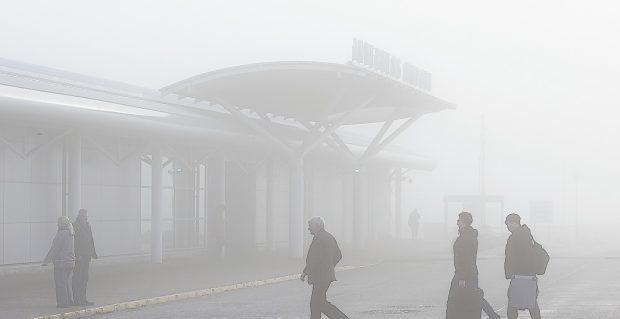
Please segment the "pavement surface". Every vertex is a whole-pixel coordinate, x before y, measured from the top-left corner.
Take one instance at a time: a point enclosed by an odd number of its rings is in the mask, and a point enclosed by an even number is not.
[[[352,318],[442,318],[445,312],[445,304],[452,272],[452,266],[449,260],[429,260],[411,261],[384,261],[374,266],[342,272],[337,275],[339,279],[328,292],[328,298]],[[566,258],[554,261],[547,275],[541,276],[539,301],[542,311],[543,318],[571,319],[576,318],[620,318],[620,259]],[[297,279],[281,283],[232,291],[214,295],[93,317],[98,319],[145,318],[309,318],[308,304],[311,288]],[[503,260],[498,258],[479,260],[481,287],[485,290],[486,298],[505,319],[506,291],[508,282],[503,279]],[[520,317],[530,318],[527,312],[521,312]]]
[[[163,264],[151,264],[144,258],[113,258],[95,261],[92,266],[88,297],[97,304],[92,308],[71,307],[66,312],[86,311],[101,307],[112,308],[138,300],[154,300],[158,303],[134,309],[92,316],[96,319],[111,318],[309,318],[310,287],[295,277],[303,267],[303,261],[275,256],[252,256],[214,260],[200,255],[167,257]],[[337,274],[338,279],[329,290],[328,298],[352,318],[443,318],[445,311],[445,303],[453,272],[452,259],[448,244],[419,246],[393,245],[371,256],[353,256],[347,251],[341,265],[347,268]],[[540,292],[539,301],[544,318],[572,319],[577,318],[620,318],[620,258],[604,254],[576,257],[555,253],[546,275],[539,277]],[[0,271],[0,318],[31,318],[62,313],[55,306],[52,267],[31,266]],[[508,281],[504,280],[502,247],[480,251],[478,261],[481,288],[485,289],[485,297],[504,319]],[[189,295],[189,299],[170,301],[169,296]],[[522,312],[520,318],[529,318],[528,313]]]

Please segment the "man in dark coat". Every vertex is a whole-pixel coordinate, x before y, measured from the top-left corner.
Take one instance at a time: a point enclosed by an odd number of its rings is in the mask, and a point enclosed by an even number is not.
[[[310,319],[320,319],[323,312],[329,319],[347,319],[349,318],[335,306],[326,300],[326,293],[332,282],[336,280],[335,273],[335,266],[342,259],[342,254],[334,237],[324,229],[324,220],[320,217],[312,217],[308,222],[310,232],[314,237],[308,251],[306,261],[306,265],[300,278],[303,282],[308,277],[308,283],[313,286],[310,304],[311,315]]]
[[[511,279],[509,290],[509,303],[507,309],[507,314],[509,319],[514,319],[518,317],[518,309],[515,307],[511,307],[511,299],[521,298],[524,294],[529,295],[528,291],[521,291],[519,281],[535,285],[533,292],[536,296],[529,296],[535,299],[537,298],[538,291],[536,274],[531,260],[533,247],[533,239],[531,231],[527,225],[521,223],[521,217],[517,214],[509,214],[506,218],[505,223],[511,234],[508,239],[505,250],[505,260],[504,267],[506,279]],[[539,304],[535,301],[533,308],[528,308],[531,319],[541,319]]]
[[[478,231],[471,226],[473,219],[472,215],[468,212],[461,212],[457,221],[457,225],[459,228],[459,235],[453,245],[454,261],[455,272],[449,292],[446,311],[446,319],[459,319],[480,318],[480,305],[489,318],[499,319],[500,317],[483,297],[482,292],[478,286],[478,271],[476,262],[478,245]]]
[[[95,249],[93,236],[90,224],[88,221],[88,213],[86,209],[80,209],[73,226],[75,232],[74,241],[76,260],[72,283],[73,289],[73,298],[76,305],[83,306],[93,305],[94,303],[87,300],[86,295],[86,290],[89,274],[89,267],[92,258],[97,259],[98,257]]]

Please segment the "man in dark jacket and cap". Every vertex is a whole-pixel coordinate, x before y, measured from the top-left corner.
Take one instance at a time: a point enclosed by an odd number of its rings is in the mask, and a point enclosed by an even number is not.
[[[76,305],[83,306],[93,305],[94,303],[87,300],[86,295],[86,290],[89,274],[89,267],[92,258],[97,259],[98,257],[95,248],[93,236],[91,227],[88,221],[88,213],[86,209],[80,209],[73,226],[75,232],[74,239],[75,253],[76,259],[72,282],[73,290],[73,298]]]
[[[308,283],[313,286],[310,304],[311,312],[311,319],[320,319],[323,312],[329,319],[347,319],[349,318],[335,306],[326,300],[326,293],[332,282],[336,280],[335,273],[335,266],[341,260],[342,255],[335,238],[324,229],[324,220],[320,217],[313,217],[308,222],[310,232],[314,237],[308,251],[306,261],[306,265],[300,278],[303,282],[308,277]]]
[[[454,263],[455,272],[449,292],[447,304],[446,315],[446,319],[459,319],[480,318],[480,305],[489,318],[499,319],[500,317],[483,297],[482,292],[478,286],[477,251],[478,247],[478,231],[471,226],[473,219],[472,215],[468,212],[461,212],[457,221],[459,235],[453,245]]]
[[[505,250],[505,260],[504,267],[506,279],[511,280],[508,292],[508,296],[509,300],[507,310],[508,319],[517,319],[519,309],[528,309],[532,319],[541,319],[540,310],[537,301],[538,290],[536,274],[532,264],[533,239],[531,231],[527,225],[521,223],[521,217],[517,214],[512,213],[506,216],[505,224],[511,233],[508,239]],[[531,304],[526,307],[520,306],[524,304]]]

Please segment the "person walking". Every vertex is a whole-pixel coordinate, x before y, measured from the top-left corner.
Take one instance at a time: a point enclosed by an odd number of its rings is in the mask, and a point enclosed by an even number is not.
[[[476,262],[478,246],[478,231],[471,226],[473,222],[473,216],[468,212],[461,212],[457,220],[459,235],[453,245],[454,265],[455,273],[449,291],[446,309],[446,319],[461,319],[480,318],[480,306],[489,318],[496,319],[501,318],[484,298],[482,290],[478,287],[478,271]]]
[[[532,260],[533,244],[533,239],[531,231],[527,225],[521,223],[521,217],[517,214],[512,213],[506,216],[505,223],[511,234],[507,241],[505,249],[505,260],[504,267],[506,279],[510,279],[510,284],[508,290],[508,302],[507,313],[508,319],[514,319],[518,318],[518,311],[528,309],[532,319],[541,319],[539,306],[537,301],[538,291],[537,278],[534,264]]]
[[[335,266],[341,260],[342,255],[335,238],[324,229],[324,220],[320,217],[313,217],[308,222],[308,229],[314,237],[308,251],[306,261],[306,265],[300,277],[301,282],[308,279],[308,284],[312,285],[312,292],[310,304],[311,319],[320,319],[322,313],[331,319],[348,319],[348,317],[334,305],[327,301],[326,294],[332,282],[336,280],[335,275]]]
[[[66,308],[74,305],[70,282],[70,277],[74,267],[75,263],[73,232],[72,226],[70,221],[67,217],[63,216],[58,218],[57,223],[58,230],[53,240],[52,245],[45,258],[42,265],[45,266],[51,262],[54,264],[54,278],[56,294],[57,308]]]
[[[95,247],[91,226],[88,220],[88,211],[85,209],[80,209],[73,225],[75,233],[74,238],[75,254],[76,258],[75,267],[73,274],[72,286],[73,290],[73,299],[76,305],[83,306],[89,306],[95,304],[92,302],[87,300],[86,295],[87,284],[89,277],[89,271],[91,259],[97,259],[98,258]]]

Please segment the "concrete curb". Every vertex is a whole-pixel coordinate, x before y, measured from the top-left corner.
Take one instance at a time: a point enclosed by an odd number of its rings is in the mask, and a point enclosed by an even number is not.
[[[184,300],[192,298],[207,296],[219,293],[260,286],[288,281],[299,278],[301,274],[293,274],[289,275],[261,280],[253,281],[212,288],[179,293],[156,297],[125,302],[84,309],[80,310],[51,315],[47,315],[35,317],[32,319],[71,319],[88,317],[93,315],[110,313],[123,310],[134,309],[151,305],[161,304],[174,301]],[[345,266],[336,268],[337,272],[363,268],[373,266],[378,264],[363,266]]]

